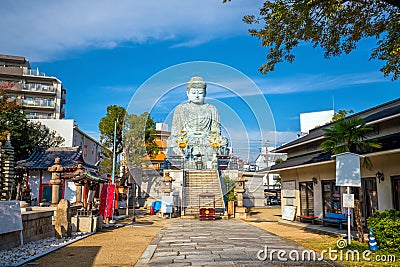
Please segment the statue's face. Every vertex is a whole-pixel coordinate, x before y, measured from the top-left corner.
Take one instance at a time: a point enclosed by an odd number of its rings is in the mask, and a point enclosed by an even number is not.
[[[187,93],[189,101],[190,102],[197,104],[204,104],[205,94],[206,96],[205,89],[203,88],[190,88],[190,89]]]

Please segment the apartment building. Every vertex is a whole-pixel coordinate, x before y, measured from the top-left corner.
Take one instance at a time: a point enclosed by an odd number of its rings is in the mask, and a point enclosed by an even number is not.
[[[66,104],[66,89],[62,86],[62,82],[58,78],[51,76],[46,76],[46,74],[39,71],[39,69],[32,69],[28,61],[25,57],[0,54],[0,89],[5,91],[10,98],[14,99],[23,107],[23,111],[26,115],[28,119],[61,119],[65,117],[64,105]]]

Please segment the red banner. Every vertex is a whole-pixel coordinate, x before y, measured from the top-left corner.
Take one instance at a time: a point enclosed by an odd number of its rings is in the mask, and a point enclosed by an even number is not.
[[[112,218],[113,213],[114,211],[114,207],[113,202],[114,204],[115,189],[115,185],[105,184],[103,184],[102,191],[101,190],[99,209],[99,214],[103,215],[104,218]]]

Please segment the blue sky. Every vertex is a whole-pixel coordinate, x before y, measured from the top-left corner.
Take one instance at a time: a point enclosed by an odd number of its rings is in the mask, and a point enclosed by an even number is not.
[[[215,62],[237,70],[241,79],[247,77],[255,82],[268,102],[276,126],[262,131],[276,131],[276,141],[280,143],[290,141],[300,132],[299,113],[332,109],[334,101],[334,109],[352,109],[357,112],[399,97],[399,81],[393,82],[379,71],[384,62],[367,60],[376,40],[365,40],[360,43],[357,50],[348,55],[326,60],[319,48],[313,49],[309,44],[301,44],[296,50],[296,60],[291,64],[285,63],[277,65],[274,72],[265,76],[256,71],[264,61],[267,50],[257,39],[247,34],[248,25],[242,23],[242,16],[249,14],[256,14],[263,2],[259,0],[235,0],[225,5],[219,0],[196,1],[192,0],[146,1],[92,1],[44,1],[2,0],[0,6],[2,39],[0,43],[0,53],[25,56],[34,68],[38,67],[42,72],[60,79],[67,90],[66,118],[75,120],[81,129],[94,136],[99,136],[98,122],[105,114],[107,106],[114,104],[127,107],[138,88],[156,74],[175,65],[195,61]],[[216,101],[223,106],[234,106],[234,114],[247,112],[240,107],[240,103],[211,86],[209,90],[209,101]],[[168,97],[176,102],[164,102],[170,109],[163,114],[154,110],[155,121],[167,121],[169,113],[183,96],[177,92]],[[261,139],[271,139],[268,135],[249,134],[248,140],[254,148],[260,145]],[[213,83],[228,87],[234,83],[221,74],[221,81],[214,77]],[[243,87],[238,89],[240,97],[260,97]],[[241,139],[240,134],[231,132],[233,141]],[[225,122],[227,128],[234,128],[234,122]],[[179,77],[182,84],[190,78]],[[208,77],[204,70],[197,75]]]

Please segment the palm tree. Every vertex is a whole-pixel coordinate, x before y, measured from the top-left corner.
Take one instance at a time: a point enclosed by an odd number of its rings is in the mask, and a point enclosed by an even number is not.
[[[331,128],[325,129],[324,128],[326,140],[321,144],[322,149],[326,152],[330,152],[333,154],[338,154],[348,152],[363,154],[382,147],[381,144],[367,139],[367,135],[374,129],[370,126],[367,126],[364,120],[358,117],[353,117],[341,120],[333,124]],[[363,166],[370,170],[372,169],[372,163],[368,157],[364,157],[363,162]]]
[[[321,145],[324,152],[330,152],[333,154],[338,154],[346,152],[358,153],[359,154],[370,152],[374,149],[381,148],[381,144],[367,139],[367,135],[374,129],[370,126],[367,126],[364,120],[358,117],[353,117],[340,120],[333,124],[331,128],[324,129],[326,139]],[[359,200],[355,200],[355,205],[354,209],[355,217],[358,233],[358,238],[360,242],[364,241],[361,213]],[[370,170],[371,170],[373,166],[371,161],[368,157],[364,157],[362,166]]]

